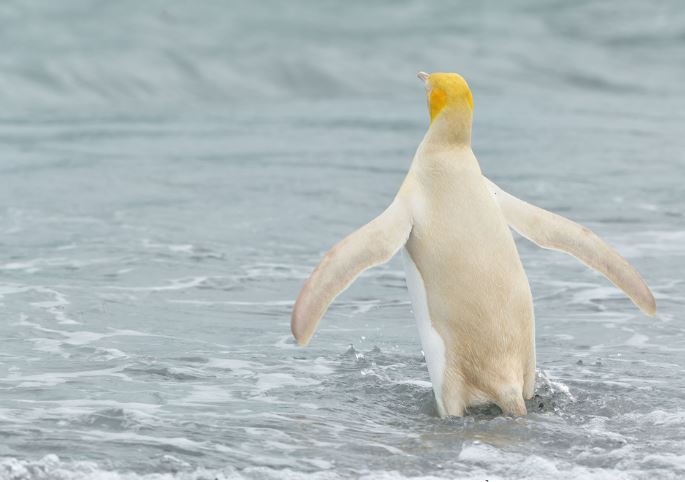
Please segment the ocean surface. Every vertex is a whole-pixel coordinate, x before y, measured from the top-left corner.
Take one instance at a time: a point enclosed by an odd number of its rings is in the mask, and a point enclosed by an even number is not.
[[[685,478],[685,3],[628,1],[395,2],[289,2],[70,1],[4,1],[0,10],[0,478],[390,478]],[[640,271],[657,298],[658,316],[648,319],[605,279],[565,254],[540,249],[515,235],[535,298],[538,372],[537,394],[526,417],[506,417],[492,406],[470,411],[464,418],[438,418],[399,257],[366,273],[332,305],[308,349],[296,347],[289,330],[290,311],[301,286],[327,248],[381,212],[394,197],[428,124],[424,90],[416,71],[459,71],[471,84],[475,102],[474,149],[484,173],[512,194],[587,225],[616,248]]]

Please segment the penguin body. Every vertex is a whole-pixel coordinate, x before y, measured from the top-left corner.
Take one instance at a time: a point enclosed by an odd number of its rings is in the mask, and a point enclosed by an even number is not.
[[[425,84],[431,124],[416,153],[409,171],[393,202],[381,215],[333,246],[306,282],[294,306],[291,325],[294,336],[301,345],[307,344],[330,303],[364,270],[387,261],[403,248],[407,282],[439,414],[443,416],[462,416],[466,407],[494,402],[506,413],[516,415],[526,414],[525,400],[534,396],[535,372],[535,344],[533,302],[528,282],[509,227],[542,247],[568,252],[603,274],[626,293],[641,310],[652,316],[657,308],[650,290],[633,267],[591,231],[569,220],[526,203],[505,192],[482,175],[478,162],[471,149],[471,132],[473,101],[469,87],[460,75],[446,73],[426,74],[421,72],[418,76]]]

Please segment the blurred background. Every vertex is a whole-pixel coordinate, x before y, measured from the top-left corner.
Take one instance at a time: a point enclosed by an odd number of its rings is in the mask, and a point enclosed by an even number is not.
[[[679,1],[568,2],[533,0],[467,2],[71,1],[5,1],[0,4],[0,286],[0,478],[54,477],[319,478],[354,477],[683,478],[685,471],[682,453],[685,332],[683,321],[685,133],[685,4]],[[564,254],[541,250],[516,237],[536,302],[539,396],[524,419],[510,419],[488,408],[451,421],[437,418],[399,258],[368,272],[332,305],[309,349],[296,348],[288,330],[293,301],[309,273],[330,245],[380,213],[395,195],[428,124],[424,88],[415,76],[418,70],[460,72],[471,85],[475,104],[473,147],[484,173],[513,195],[587,225],[614,246],[641,272],[657,297],[658,317],[647,319],[610,283]]]

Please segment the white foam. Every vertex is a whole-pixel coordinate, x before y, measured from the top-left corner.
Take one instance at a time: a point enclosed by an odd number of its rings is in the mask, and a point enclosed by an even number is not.
[[[21,261],[11,262],[0,265],[0,271],[23,271],[29,274],[37,273],[46,267],[61,267],[80,268],[97,264],[107,263],[113,261],[111,258],[100,258],[81,260],[62,257],[55,257],[51,258],[37,258],[25,261]]]
[[[60,336],[63,338],[61,339],[35,337],[27,339],[33,343],[36,350],[47,352],[60,354],[66,358],[70,355],[62,349],[64,345],[69,345],[78,346],[89,345],[96,341],[106,338],[122,336],[141,336],[145,337],[154,335],[144,333],[133,330],[113,330],[105,333],[101,333],[86,331],[69,331],[46,328],[36,323],[29,322],[27,315],[21,314],[19,325],[32,326],[35,330]],[[102,350],[112,358],[117,358],[126,355],[119,350],[102,348],[98,347],[98,350]]]
[[[649,337],[645,335],[638,333],[633,333],[633,334],[629,339],[625,341],[624,345],[635,346],[644,346],[648,344],[646,343],[649,339]]]
[[[176,279],[169,280],[169,284],[157,286],[140,286],[136,287],[114,286],[108,286],[104,288],[115,290],[139,292],[149,292],[172,291],[193,288],[201,285],[207,281],[209,277],[203,276],[196,276],[196,277]]]
[[[181,245],[169,245],[168,248],[170,251],[175,252],[192,253],[194,249],[193,245],[191,244],[183,244]]]
[[[294,300],[254,301],[248,301],[226,300],[217,301],[195,300],[189,300],[169,299],[168,302],[183,304],[206,306],[222,305],[235,306],[290,306],[294,305]]]
[[[105,368],[107,369],[66,372],[51,372],[40,374],[28,375],[24,375],[17,373],[12,373],[0,380],[1,381],[11,382],[15,385],[21,387],[28,387],[51,386],[67,382],[67,381],[84,377],[93,377],[100,378],[109,376],[120,378],[130,382],[130,377],[120,373],[121,368]]]
[[[184,405],[199,405],[221,403],[234,399],[231,392],[219,386],[209,385],[210,386],[201,385],[197,385],[192,387],[191,393],[181,399],[179,399],[177,403]]]
[[[142,240],[142,245],[146,248],[157,249],[159,248],[168,250],[172,252],[192,253],[194,250],[194,246],[191,244],[167,244],[155,243],[151,241],[147,238]]]
[[[95,462],[62,460],[56,454],[48,454],[40,459],[34,460],[24,460],[11,457],[0,458],[0,479],[24,479],[109,480],[118,480],[156,479],[169,480],[173,479],[192,480],[212,480],[239,479],[244,478],[240,472],[229,466],[214,470],[206,469],[202,467],[193,468],[190,464],[168,454],[161,457],[172,466],[169,472],[146,472],[138,473],[130,471],[115,471],[102,468]]]
[[[431,382],[430,381],[422,380],[400,380],[395,382],[397,384],[407,385],[411,385],[420,387],[425,388],[432,388],[433,386]]]
[[[281,388],[287,386],[301,386],[316,385],[321,383],[320,381],[310,378],[297,378],[290,374],[284,373],[269,373],[267,374],[259,375],[256,385],[257,392],[261,392],[262,393],[277,388]]]
[[[569,387],[565,384],[552,378],[552,376],[545,371],[538,369],[536,371],[536,375],[537,383],[546,384],[548,387],[551,394],[557,393],[561,393],[565,395],[569,400],[574,401],[576,400],[571,392]]]
[[[318,357],[313,360],[295,360],[296,363],[294,367],[296,369],[300,372],[316,375],[328,375],[334,372],[334,370],[326,359],[322,357]]]

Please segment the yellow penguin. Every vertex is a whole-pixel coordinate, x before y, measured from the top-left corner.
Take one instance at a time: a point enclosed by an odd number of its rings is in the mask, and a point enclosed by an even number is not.
[[[525,400],[534,396],[535,374],[535,340],[532,295],[509,226],[540,247],[565,251],[605,276],[628,295],[643,312],[651,316],[655,314],[656,306],[653,295],[636,270],[615,251],[590,230],[572,221],[524,202],[507,193],[483,176],[471,146],[473,97],[466,81],[457,73],[418,73],[425,85],[431,125],[417,150],[408,173],[392,203],[382,214],[338,243],[327,253],[305,283],[294,306],[291,323],[292,332],[300,345],[306,345],[331,302],[366,269],[386,262],[403,248],[407,283],[440,416],[462,416],[466,407],[495,402],[506,414],[526,415]]]

